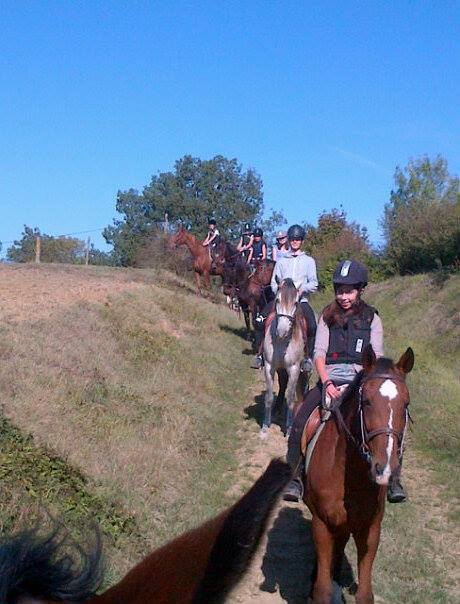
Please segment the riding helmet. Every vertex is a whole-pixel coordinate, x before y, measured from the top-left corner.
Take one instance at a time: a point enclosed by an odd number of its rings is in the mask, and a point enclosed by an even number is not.
[[[297,224],[293,224],[295,225],[290,226],[287,233],[289,241],[291,241],[295,239],[299,239],[304,240],[305,238],[305,229],[301,226]]]
[[[364,288],[368,282],[368,272],[366,267],[360,262],[353,260],[344,260],[339,263],[334,272],[333,277],[333,285],[356,285]]]
[[[258,227],[254,229],[253,234],[256,237],[263,237],[263,232],[261,228]]]
[[[250,224],[248,223],[247,222],[244,226],[243,230],[243,234],[247,234],[252,233],[252,229]]]
[[[208,221],[208,225],[215,225],[217,224],[215,219],[211,218],[209,218]]]

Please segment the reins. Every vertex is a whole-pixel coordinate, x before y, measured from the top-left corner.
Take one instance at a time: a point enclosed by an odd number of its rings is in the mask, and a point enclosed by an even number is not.
[[[381,373],[375,374],[371,374],[362,378],[358,390],[358,416],[360,436],[360,441],[356,438],[346,424],[340,408],[344,400],[354,396],[346,391],[335,401],[330,410],[334,415],[340,427],[348,438],[357,448],[361,456],[370,464],[372,458],[369,444],[372,439],[379,435],[392,435],[396,437],[398,444],[398,457],[400,458],[402,454],[408,423],[413,423],[407,405],[405,411],[405,420],[403,429],[400,433],[390,427],[378,428],[368,432],[366,428],[363,407],[363,399],[362,395],[364,384],[372,379],[377,379],[397,381],[405,384],[405,380],[394,374]]]

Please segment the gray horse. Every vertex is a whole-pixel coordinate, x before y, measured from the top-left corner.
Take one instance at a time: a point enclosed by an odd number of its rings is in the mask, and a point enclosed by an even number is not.
[[[270,322],[266,330],[263,349],[265,365],[264,366],[266,386],[265,405],[265,415],[260,437],[266,438],[271,423],[272,409],[274,397],[273,393],[275,373],[277,372],[281,391],[287,374],[286,397],[287,410],[286,427],[286,436],[289,436],[293,421],[296,393],[299,403],[302,399],[307,380],[305,375],[300,372],[301,363],[304,357],[304,342],[302,324],[304,320],[302,311],[299,307],[299,294],[291,278],[282,281],[276,296],[274,316],[267,318]]]

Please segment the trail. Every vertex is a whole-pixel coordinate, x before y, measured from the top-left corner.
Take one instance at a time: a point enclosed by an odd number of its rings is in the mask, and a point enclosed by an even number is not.
[[[417,585],[415,592],[407,601],[420,603],[447,602],[458,602],[459,584],[455,561],[458,554],[458,530],[448,518],[449,508],[434,483],[432,472],[418,455],[411,451],[410,438],[405,457],[404,480],[409,492],[409,502],[403,506],[387,506],[380,547],[374,568],[374,588],[375,604],[390,604],[400,599],[393,591],[389,597],[390,580],[401,565],[401,546],[410,564],[410,558],[422,556],[430,560],[431,572],[427,577],[409,577],[401,567],[399,581],[413,589]],[[311,515],[303,503],[295,504],[281,501],[273,513],[265,536],[247,573],[228,599],[231,604],[251,602],[258,604],[306,604],[309,600],[315,557],[311,531]],[[259,436],[259,423],[262,415],[264,383],[260,373],[256,379],[252,394],[244,406],[240,435],[243,446],[239,452],[238,483],[232,488],[232,495],[241,495],[262,472],[273,457],[284,457],[287,443],[278,425],[271,426],[267,440],[262,441]],[[343,585],[353,586],[353,571],[356,578],[356,552],[354,543],[347,544]],[[432,583],[434,575],[443,585],[446,599],[424,595],[424,582]],[[341,601],[350,604],[355,602],[352,590],[344,588]],[[424,543],[420,550],[412,551],[414,541]],[[379,585],[384,587],[385,596],[379,593]],[[400,561],[393,567],[394,559]]]

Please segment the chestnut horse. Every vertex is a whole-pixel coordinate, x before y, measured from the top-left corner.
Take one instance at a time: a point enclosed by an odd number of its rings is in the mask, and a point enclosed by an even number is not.
[[[333,597],[332,570],[338,570],[343,557],[344,547],[352,534],[356,544],[358,559],[358,589],[356,595],[356,604],[373,604],[372,579],[372,567],[379,543],[382,518],[384,514],[387,487],[390,477],[399,473],[408,418],[409,394],[405,378],[414,365],[414,353],[409,347],[395,366],[390,359],[382,358],[377,360],[371,344],[363,351],[363,369],[344,393],[342,402],[332,408],[335,421],[327,420],[314,448],[304,481],[304,500],[312,514],[313,535],[317,556],[317,572],[313,590],[313,604],[331,604]]]
[[[172,249],[182,245],[186,245],[191,253],[193,260],[193,267],[195,278],[195,286],[197,295],[202,295],[201,286],[201,275],[203,276],[206,288],[210,290],[210,275],[222,275],[223,270],[218,267],[213,267],[209,248],[202,245],[202,242],[196,239],[192,233],[191,233],[181,225],[177,231],[170,240],[169,247]]]
[[[266,304],[272,299],[269,288],[275,264],[273,260],[261,260],[256,262],[255,267],[255,272],[251,275],[247,264],[241,254],[234,262],[224,262],[223,281],[223,293],[232,298],[236,297],[243,311],[247,333],[247,340],[253,340],[251,330],[251,318],[254,327],[256,317],[258,311],[263,309]]]
[[[90,553],[64,536],[63,538],[58,528],[51,537],[41,538],[33,531],[26,531],[14,537],[4,539],[0,546],[0,602],[7,604],[52,604],[56,602],[98,604],[205,604],[220,603],[239,580],[247,567],[257,546],[270,513],[291,475],[288,465],[279,460],[274,460],[248,493],[233,506],[200,527],[185,534],[152,553],[132,570],[116,585],[100,595],[94,595],[102,582],[100,544]]]

